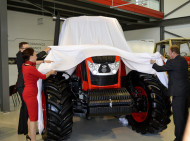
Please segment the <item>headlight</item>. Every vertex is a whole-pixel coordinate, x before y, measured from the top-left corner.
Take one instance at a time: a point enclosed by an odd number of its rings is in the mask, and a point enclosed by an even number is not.
[[[114,63],[108,64],[110,68],[112,73],[115,74],[116,74],[119,68],[119,61]]]
[[[108,64],[109,68],[104,65],[101,67],[101,72],[99,72],[99,67],[100,69],[101,64],[92,63],[87,60],[87,63],[91,73],[94,75],[111,75],[116,74],[119,68],[119,61],[117,62]],[[109,69],[109,73],[108,71]]]
[[[93,63],[89,62],[88,64],[89,68],[93,69]]]
[[[92,63],[88,61],[87,62],[90,70],[95,76],[98,72],[98,70],[100,66],[100,64]]]

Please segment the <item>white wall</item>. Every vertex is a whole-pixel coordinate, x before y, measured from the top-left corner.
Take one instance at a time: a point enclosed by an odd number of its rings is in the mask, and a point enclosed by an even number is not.
[[[20,50],[18,46],[19,42],[25,41],[29,43],[30,46],[34,48],[36,52],[38,52],[44,49],[49,45],[53,45],[54,31],[55,24],[51,17],[44,16],[31,14],[24,13],[12,11],[8,11],[8,53],[9,57],[16,57],[16,53]],[[9,85],[12,85],[16,83],[18,73],[17,72],[17,66],[15,65],[9,65]],[[43,18],[43,24],[38,24],[38,20],[39,18]]]
[[[148,29],[133,30],[129,31],[125,31],[124,34],[126,38],[127,41],[133,40],[152,39],[156,41],[160,41],[160,28],[146,28]]]
[[[190,0],[164,0],[164,12],[166,16],[167,14],[175,9],[186,2]],[[190,9],[189,11],[190,7],[190,3],[186,5],[180,9],[170,15],[165,18],[166,19],[176,18],[181,17],[190,16]]]
[[[173,33],[183,37],[190,38],[190,24],[184,24],[186,25],[171,26],[165,27],[165,30]],[[175,2],[172,0],[167,0],[167,1],[165,0],[164,2],[165,6],[164,7],[165,15],[167,14],[171,11],[175,9],[183,4],[188,1],[190,0],[175,0]],[[188,4],[173,13],[165,18],[166,19],[178,18],[181,17],[190,16],[190,3],[188,3]],[[165,34],[165,39],[171,38],[175,38],[176,37],[169,34],[165,33],[164,36]]]
[[[190,38],[190,24],[188,24],[184,25],[172,26],[165,27],[165,30],[173,33],[183,37]],[[165,39],[172,38],[176,38],[176,37],[166,33],[163,35],[165,35]]]
[[[128,43],[131,48],[134,52],[143,52],[152,53],[154,49],[154,43],[160,41],[160,28],[146,28],[148,29],[133,30],[129,31],[125,31],[124,34],[127,41],[133,41],[138,42],[135,40],[151,40],[153,42],[147,42],[148,44],[143,44],[145,45],[147,46],[142,46],[144,45],[140,43],[142,42],[140,41],[139,42],[139,47],[138,44],[136,44],[134,45],[129,42]]]

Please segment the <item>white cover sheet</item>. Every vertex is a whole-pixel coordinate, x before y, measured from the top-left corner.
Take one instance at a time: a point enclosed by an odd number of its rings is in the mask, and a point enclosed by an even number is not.
[[[102,17],[93,17],[84,16],[80,17],[76,17],[67,19],[63,24],[60,36],[59,42],[59,46],[50,46],[51,50],[45,60],[51,60],[55,62],[51,63],[52,64],[44,63],[39,66],[38,70],[44,74],[53,69],[57,71],[66,71],[71,74],[75,69],[76,66],[84,60],[89,57],[96,56],[105,56],[114,55],[121,56],[123,61],[127,68],[131,70],[138,70],[136,71],[152,74],[156,74],[164,85],[167,86],[167,78],[166,73],[158,73],[152,69],[152,64],[150,64],[150,60],[153,59],[157,60],[157,64],[161,65],[163,64],[160,53],[151,54],[145,53],[132,53],[130,48],[127,43],[123,34],[121,27],[116,19],[112,18]],[[42,90],[41,85],[42,81],[40,79],[38,82],[38,104],[39,108],[38,113],[38,125],[40,134],[44,128],[43,121],[41,94]]]

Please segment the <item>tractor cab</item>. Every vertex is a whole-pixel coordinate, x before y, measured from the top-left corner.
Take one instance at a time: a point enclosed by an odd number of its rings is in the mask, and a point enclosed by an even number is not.
[[[170,38],[172,39],[163,40],[159,42],[158,42],[155,44],[154,53],[156,52],[160,52],[165,58],[169,58],[169,54],[168,50],[170,46],[171,47],[173,45],[177,45],[180,49],[180,55],[184,57],[187,60],[189,68],[190,68],[190,38]]]
[[[188,64],[188,76],[190,80],[190,38],[170,38],[172,39],[163,40],[159,42],[155,43],[154,53],[156,52],[160,52],[164,57],[169,59],[169,54],[168,50],[170,46],[171,47],[173,45],[177,45],[180,49],[180,55],[184,57],[186,60]]]

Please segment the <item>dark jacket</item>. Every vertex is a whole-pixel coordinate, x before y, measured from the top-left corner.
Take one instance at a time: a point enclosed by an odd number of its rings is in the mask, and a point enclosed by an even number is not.
[[[168,73],[169,80],[168,87],[168,95],[171,96],[189,96],[189,88],[188,71],[188,64],[186,60],[182,57],[179,55],[172,59],[168,60],[165,65],[161,66],[159,66],[155,63],[154,62],[153,67],[156,71],[160,72],[167,71]]]
[[[19,51],[16,55],[16,58],[18,71],[17,86],[17,88],[22,87],[24,87],[24,81],[22,71],[22,65],[24,62],[23,58],[22,57],[22,52]],[[45,58],[46,54],[46,53],[47,52],[43,51],[37,54],[37,60],[43,60]]]

